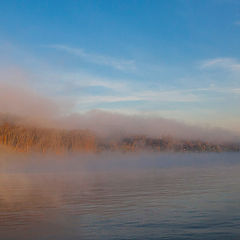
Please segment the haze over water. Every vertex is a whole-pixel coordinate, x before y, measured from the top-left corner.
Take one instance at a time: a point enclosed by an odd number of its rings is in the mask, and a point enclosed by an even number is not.
[[[154,240],[240,240],[240,107],[240,0],[235,0],[126,0],[69,0],[65,1],[53,0],[30,1],[26,0],[0,0],[0,71],[0,240]]]
[[[32,159],[25,159],[20,162],[14,160],[1,163],[0,188],[0,239],[9,240],[21,239],[38,240],[56,239],[60,240],[71,239],[199,239],[215,240],[238,239],[240,235],[240,193],[239,188],[240,182],[239,173],[240,169],[239,158],[239,153],[188,153],[186,154],[143,154],[139,155],[129,154],[107,154],[95,155],[70,156],[66,159],[54,159],[50,157],[45,161],[38,156]]]

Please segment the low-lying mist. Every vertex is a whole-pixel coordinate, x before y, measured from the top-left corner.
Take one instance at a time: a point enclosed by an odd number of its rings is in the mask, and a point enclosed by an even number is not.
[[[159,117],[135,115],[128,115],[99,110],[94,110],[84,113],[74,113],[70,106],[74,106],[73,102],[64,101],[63,99],[55,99],[43,96],[22,83],[22,87],[18,84],[9,84],[0,81],[0,123],[8,121],[21,124],[28,124],[43,127],[54,128],[77,129],[88,129],[98,137],[106,139],[116,139],[128,136],[138,135],[144,135],[151,137],[171,136],[175,138],[184,139],[198,139],[208,141],[239,141],[240,136],[230,131],[218,128],[210,128],[192,125],[170,119]]]
[[[125,172],[138,170],[179,168],[194,167],[206,167],[227,165],[231,166],[235,164],[239,164],[239,153],[162,153],[151,153],[147,152],[137,153],[112,153],[106,152],[97,155],[95,154],[69,154],[58,156],[54,155],[28,154],[14,155],[10,154],[0,157],[0,173],[3,174],[35,174],[44,173],[53,174],[57,173],[61,174],[68,173],[75,173],[84,174],[92,172],[110,172],[123,171]]]
[[[122,114],[98,110],[94,110],[83,114],[73,114],[63,118],[59,120],[61,126],[68,128],[80,128],[89,129],[96,133],[97,136],[109,139],[119,138],[127,136],[144,135],[155,138],[162,136],[169,136],[180,139],[199,139],[207,141],[239,141],[240,138],[233,133],[224,129],[196,126],[188,124],[175,120],[158,117],[134,115],[131,116]]]

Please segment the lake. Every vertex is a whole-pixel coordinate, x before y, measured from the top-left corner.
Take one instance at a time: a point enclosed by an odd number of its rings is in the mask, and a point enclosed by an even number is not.
[[[41,156],[24,157],[5,160],[2,160],[0,174],[0,240],[40,240],[115,239],[138,239],[142,240],[151,239],[187,240],[192,239],[221,240],[240,239],[240,153],[212,153],[150,154],[144,153],[142,154],[109,154],[73,156],[58,159],[50,156],[46,159],[41,159]]]

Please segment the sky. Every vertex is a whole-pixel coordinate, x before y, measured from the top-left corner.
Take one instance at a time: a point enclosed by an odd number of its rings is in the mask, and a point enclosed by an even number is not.
[[[0,1],[0,83],[8,83],[18,87],[26,86],[44,96],[67,102],[66,114],[76,112],[82,113],[97,109],[107,111],[131,115],[157,116],[174,119],[188,123],[207,126],[220,127],[240,133],[240,104],[240,0],[204,0],[198,1],[192,0],[123,0],[119,1],[109,0],[88,1],[74,0],[44,0],[38,1],[16,0]]]

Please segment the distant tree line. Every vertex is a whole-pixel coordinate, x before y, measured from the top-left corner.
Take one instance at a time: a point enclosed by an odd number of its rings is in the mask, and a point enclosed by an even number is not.
[[[97,139],[89,130],[71,130],[51,129],[18,125],[11,123],[2,123],[0,126],[0,145],[11,147],[14,151],[23,152],[40,152],[45,153],[50,152],[54,153],[75,152],[95,152],[112,151],[133,152],[142,151],[171,152],[211,152],[234,151],[240,151],[240,144],[234,143],[224,143],[220,144],[197,140],[184,140],[167,137],[152,138],[144,136],[125,137],[118,141],[107,142],[102,139],[95,140]]]
[[[198,140],[185,140],[177,139],[170,137],[151,138],[144,136],[136,136],[132,137],[127,137],[122,139],[118,142],[112,142],[107,144],[105,143],[100,144],[99,147],[102,151],[108,150],[109,151],[113,151],[120,150],[124,152],[135,152],[143,150],[146,150],[158,152],[214,152],[231,151],[236,152],[240,151],[240,144],[234,143],[224,143],[220,144],[214,143]]]
[[[208,142],[200,140],[187,140],[177,139],[170,137],[154,138],[150,138],[143,136],[140,137],[136,136],[138,137],[124,138],[122,141],[121,145],[125,148],[134,151],[138,150],[142,148],[144,149],[148,149],[154,151],[169,151],[182,152],[186,151],[199,152],[211,152],[232,151],[240,151],[240,144],[232,143],[224,143],[220,144]]]

